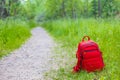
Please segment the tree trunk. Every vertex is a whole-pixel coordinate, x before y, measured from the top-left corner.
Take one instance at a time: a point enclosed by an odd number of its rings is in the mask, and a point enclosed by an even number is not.
[[[72,5],[71,6],[71,10],[72,16],[70,17],[74,18],[74,9]]]
[[[74,19],[76,19],[76,5],[77,5],[75,1],[73,5],[71,5],[71,10],[72,16],[70,16]]]
[[[7,18],[5,17],[9,16],[8,12],[6,8],[5,0],[1,0],[0,3],[0,17],[3,18]]]
[[[62,17],[65,17],[66,16],[65,5],[65,1],[63,0],[62,5]]]
[[[88,17],[88,3],[89,5],[88,1],[89,0],[86,0],[86,17]]]
[[[98,0],[98,17],[101,17],[101,0]]]

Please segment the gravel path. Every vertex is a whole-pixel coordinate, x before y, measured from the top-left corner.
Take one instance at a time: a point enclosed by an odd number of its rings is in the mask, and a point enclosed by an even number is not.
[[[1,60],[0,61],[0,80],[44,80],[44,76],[43,76],[45,72],[51,69],[52,67],[51,61],[53,61],[51,53],[53,52],[51,51],[54,45],[54,43],[52,39],[46,32],[43,28],[38,27],[36,28],[35,28],[31,31],[32,35],[30,39],[23,45],[22,46],[22,47],[14,51],[9,55],[6,57],[5,57]]]

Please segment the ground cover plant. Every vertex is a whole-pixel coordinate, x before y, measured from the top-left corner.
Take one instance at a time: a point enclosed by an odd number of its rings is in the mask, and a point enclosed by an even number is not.
[[[51,71],[50,73],[46,74],[53,79],[51,80],[120,80],[119,76],[120,72],[119,67],[120,67],[119,62],[120,62],[119,57],[120,57],[119,52],[120,44],[119,40],[120,40],[120,1],[118,0],[1,0],[0,3],[0,58],[6,55],[22,45],[30,36],[30,31],[33,27],[37,26],[36,23],[39,24],[43,24],[39,26],[41,26],[47,30],[56,40],[58,42],[60,42],[60,46],[56,48],[55,49],[55,54],[56,52],[59,58],[57,62],[60,69],[56,71]],[[90,36],[93,40],[99,44],[100,48],[103,53],[103,57],[106,65],[105,69],[101,72],[91,73],[87,74],[84,70],[79,73],[73,75],[71,72],[72,68],[76,63],[75,54],[78,43],[79,43],[84,35],[86,35]]]
[[[8,54],[9,53],[13,50],[19,47],[20,47],[20,46],[24,41],[25,43],[25,40],[29,38],[31,34],[30,35],[30,30],[29,23],[28,22],[23,20],[23,21],[19,19],[13,20],[15,19],[7,19],[3,20],[0,20],[0,57],[1,57]]]
[[[59,63],[64,63],[64,66],[60,66],[62,67],[58,70],[57,71],[53,71],[53,76],[51,72],[50,76],[55,80],[119,80],[120,78],[119,73],[120,75],[119,66],[120,68],[119,64],[120,60],[119,59],[120,55],[119,54],[120,42],[119,44],[120,36],[120,25],[119,20],[101,19],[79,19],[75,20],[69,19],[61,19],[63,20],[49,21],[43,24],[43,25],[50,33],[50,34],[56,38],[56,40],[60,41],[63,45],[60,47],[65,48],[61,51],[60,49],[57,49],[58,52],[57,53],[62,55],[62,54],[63,52],[67,50],[67,53],[63,55],[66,58],[68,57],[70,59],[65,63],[63,62],[67,60],[65,59],[64,61]],[[77,45],[81,40],[84,35],[87,35],[91,37],[91,39],[92,39],[98,43],[102,52],[103,52],[103,57],[106,65],[104,70],[100,72],[90,73],[89,74],[84,71],[80,71],[80,73],[76,74],[72,74],[71,71],[74,63],[74,66],[76,62],[75,59],[75,54],[74,54],[77,47]]]
[[[34,26],[35,28],[36,24],[34,18],[36,13],[36,9],[33,9],[33,7],[36,8],[36,4],[30,1],[16,0],[17,1],[11,0],[1,0],[0,3],[0,57],[2,57],[7,54],[19,47],[23,44],[23,42],[29,38],[31,34],[30,35],[30,31]]]

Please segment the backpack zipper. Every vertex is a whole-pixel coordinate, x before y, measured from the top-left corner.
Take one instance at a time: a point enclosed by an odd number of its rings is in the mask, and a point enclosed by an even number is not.
[[[91,52],[99,49],[93,49],[91,50],[86,50],[83,52]]]

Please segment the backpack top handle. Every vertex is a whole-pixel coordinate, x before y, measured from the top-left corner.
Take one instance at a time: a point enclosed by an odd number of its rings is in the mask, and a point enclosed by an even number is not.
[[[84,39],[87,38],[89,42],[90,38],[89,36],[85,36],[82,38],[82,42],[84,42]]]

